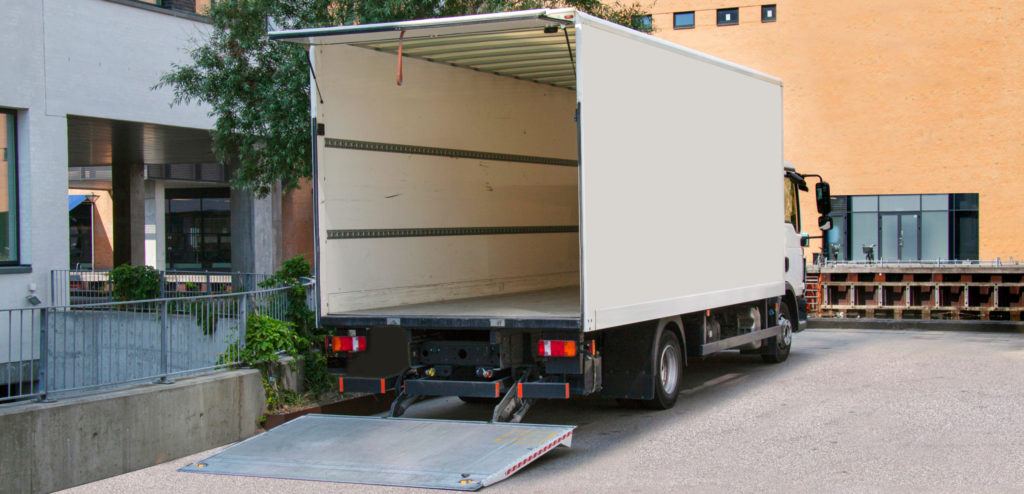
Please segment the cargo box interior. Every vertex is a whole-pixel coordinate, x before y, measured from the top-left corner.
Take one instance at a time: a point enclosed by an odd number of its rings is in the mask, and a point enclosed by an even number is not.
[[[313,47],[318,90],[317,117],[324,134],[318,139],[319,289],[325,316],[568,318],[578,321],[580,314],[579,179],[572,27],[567,31],[533,27],[467,35],[404,39],[400,65],[397,39],[356,44],[323,44]]]

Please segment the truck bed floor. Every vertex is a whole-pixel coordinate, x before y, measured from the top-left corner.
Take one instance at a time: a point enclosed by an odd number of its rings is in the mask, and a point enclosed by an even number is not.
[[[327,322],[343,326],[369,326],[392,325],[426,327],[471,327],[503,325],[507,327],[539,328],[543,327],[578,328],[580,323],[580,291],[578,285],[552,289],[398,306],[331,314],[323,317]]]

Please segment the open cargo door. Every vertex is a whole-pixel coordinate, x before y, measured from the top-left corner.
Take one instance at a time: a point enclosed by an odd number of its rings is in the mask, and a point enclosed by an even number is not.
[[[570,446],[574,426],[547,425],[320,415],[306,415],[232,446],[203,460],[180,469],[185,472],[367,484],[474,491],[505,479],[557,446]]]

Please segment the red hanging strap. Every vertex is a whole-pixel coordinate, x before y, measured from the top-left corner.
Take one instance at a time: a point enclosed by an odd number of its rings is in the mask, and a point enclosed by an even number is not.
[[[397,75],[397,79],[396,81],[398,86],[401,86],[403,81],[403,75],[402,56],[404,37],[406,31],[402,30],[400,34],[400,38],[398,48]]]

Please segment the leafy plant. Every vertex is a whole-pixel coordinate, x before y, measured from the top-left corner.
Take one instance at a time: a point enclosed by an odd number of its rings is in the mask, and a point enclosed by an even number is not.
[[[284,353],[295,358],[299,358],[303,350],[309,343],[297,333],[294,324],[263,315],[253,314],[248,317],[245,335],[245,345],[239,353],[240,359],[244,364],[258,368],[272,362],[279,362],[279,353]]]
[[[301,255],[284,261],[281,268],[267,279],[259,284],[263,288],[286,286],[290,287],[285,294],[286,298],[285,318],[296,326],[299,334],[309,343],[302,353],[302,358],[305,362],[304,381],[305,387],[316,394],[331,388],[331,380],[327,370],[327,361],[315,342],[323,341],[324,333],[314,326],[314,312],[307,307],[307,287],[302,285],[302,279],[311,277],[311,264]]]
[[[147,265],[135,266],[124,264],[113,269],[109,274],[115,300],[122,301],[142,300],[159,298],[160,293],[161,276],[159,272],[152,267]]]
[[[309,342],[296,333],[294,324],[263,315],[255,314],[248,317],[245,334],[245,346],[240,348],[239,342],[232,342],[220,357],[219,363],[234,361],[236,355],[240,362],[261,372],[263,386],[265,390],[268,410],[273,411],[285,406],[296,404],[301,400],[301,396],[293,390],[280,387],[280,378],[273,364],[281,361],[279,355],[283,353],[295,359],[299,358],[303,351],[309,347]],[[294,361],[288,365],[294,370]]]

